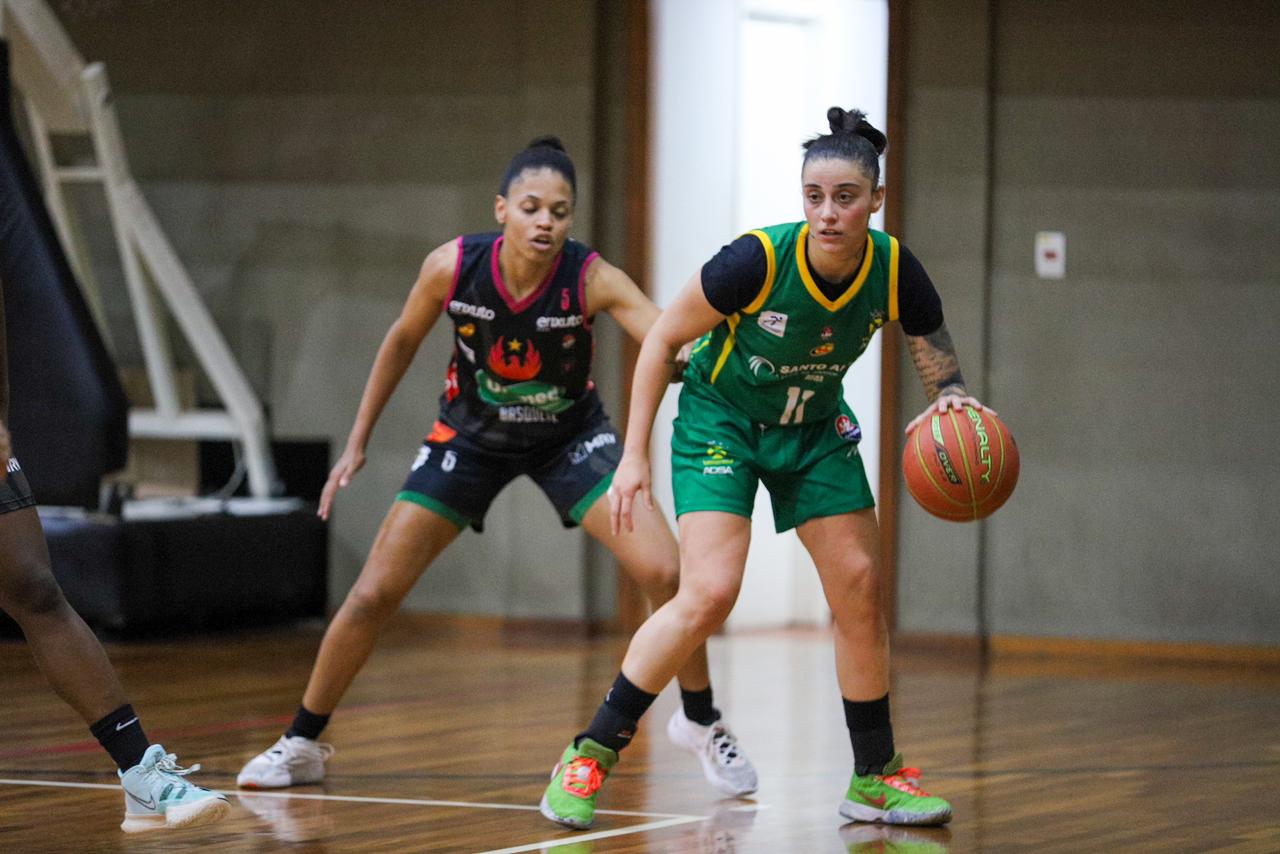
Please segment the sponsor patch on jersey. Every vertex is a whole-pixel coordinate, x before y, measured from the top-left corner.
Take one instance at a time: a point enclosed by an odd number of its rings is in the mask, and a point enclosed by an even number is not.
[[[753,375],[758,378],[767,379],[774,377],[776,374],[776,367],[767,359],[758,355],[753,355],[748,360],[748,365]]]
[[[570,297],[570,292],[568,288],[564,288],[562,291],[560,301],[560,307],[562,311],[566,311],[569,309],[571,300]]]
[[[810,356],[815,357],[819,357],[824,356],[832,352],[835,348],[834,342],[826,342],[810,350]]]
[[[505,423],[558,423],[558,415],[544,411],[533,406],[519,405],[499,407],[499,421]]]
[[[830,341],[834,334],[832,327],[826,325],[821,331],[821,337],[823,341]]]
[[[500,336],[491,349],[488,356],[488,364],[495,374],[507,380],[518,381],[530,380],[537,376],[542,366],[541,356],[531,340],[514,338],[507,342],[504,336]]]
[[[735,460],[729,457],[727,450],[718,442],[710,441],[707,445],[706,457],[702,461],[702,472],[703,476],[714,475],[732,475],[734,471],[733,466]]]
[[[770,311],[760,312],[757,322],[760,328],[773,335],[780,338],[784,337],[788,316],[784,313]]]
[[[842,439],[856,444],[860,442],[862,438],[862,432],[861,427],[845,414],[839,414],[835,420],[834,424],[836,432]]]
[[[433,424],[431,432],[425,438],[425,442],[431,442],[442,443],[450,441],[457,436],[457,431],[442,422],[438,420]]]
[[[467,303],[460,300],[452,300],[448,306],[448,311],[452,314],[459,314],[477,318],[483,320],[492,321],[496,315],[493,309],[483,306],[478,306]]]
[[[457,398],[460,393],[460,389],[457,370],[456,360],[451,360],[447,370],[444,382],[444,392],[447,400],[451,402]]]
[[[465,338],[469,338],[473,336],[476,330],[475,324],[470,322],[462,324],[458,328],[459,335]]]
[[[584,319],[581,314],[565,316],[542,316],[537,318],[535,322],[536,329],[541,332],[552,330],[577,328],[583,325]]]
[[[561,344],[563,349],[570,349],[573,347],[577,340],[575,335],[571,333],[568,333],[563,336]]]
[[[571,465],[578,465],[585,461],[595,451],[603,447],[617,444],[617,437],[612,433],[601,433],[583,442],[579,442],[570,452],[569,457]]]

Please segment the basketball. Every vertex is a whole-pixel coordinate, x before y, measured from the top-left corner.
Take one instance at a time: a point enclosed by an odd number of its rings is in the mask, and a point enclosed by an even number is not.
[[[1016,487],[1020,469],[1019,453],[1010,431],[994,413],[966,406],[960,411],[951,409],[942,414],[934,413],[909,433],[903,459],[903,469],[906,485],[913,498],[930,514],[951,521],[972,521],[987,517],[1006,502]]]

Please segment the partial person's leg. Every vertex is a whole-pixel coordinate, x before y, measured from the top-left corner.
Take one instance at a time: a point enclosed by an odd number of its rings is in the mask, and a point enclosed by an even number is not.
[[[750,539],[751,519],[735,514],[715,511],[688,512],[679,519],[680,583],[675,596],[651,615],[632,638],[621,669],[638,688],[656,694],[670,680],[682,663],[720,627],[732,609],[740,590]]]
[[[710,678],[705,641],[696,647],[676,674],[681,696],[681,705],[668,720],[666,730],[671,742],[698,757],[708,782],[727,796],[742,796],[758,789],[758,775],[715,703]],[[610,550],[646,593],[656,609],[675,597],[679,589],[680,561],[678,547],[661,510],[639,503],[633,510],[634,530],[616,536],[611,533],[607,496],[601,496],[583,518],[582,526]]]
[[[35,507],[0,513],[0,607],[20,625],[38,667],[56,692],[89,725],[90,731],[117,764],[125,791],[126,816],[121,828],[128,832],[209,824],[229,814],[227,799],[190,782],[171,754],[150,743],[100,643],[77,613],[71,608],[52,574],[49,553]]]
[[[896,824],[939,824],[950,819],[951,807],[945,800],[931,796],[918,787],[920,771],[902,768],[901,756],[895,751],[889,706],[889,644],[880,591],[879,532],[873,508],[812,519],[795,529],[815,563],[834,622],[836,667],[854,754],[855,772],[840,812],[847,818]]]
[[[123,689],[100,643],[76,612],[70,607],[52,573],[48,550],[36,509],[30,507],[0,515],[0,607],[20,625],[37,665],[56,693],[90,725],[127,703]],[[143,738],[142,751],[148,743]]]
[[[750,519],[729,513],[711,511],[686,513],[680,520],[681,581],[676,595],[651,615],[633,637],[616,680],[587,730],[565,750],[541,801],[542,815],[568,827],[585,828],[593,824],[596,796],[603,780],[618,758],[618,752],[630,742],[637,724],[658,693],[687,659],[723,622],[731,610],[740,589],[750,537]]]
[[[384,520],[361,573],[326,630],[301,703],[290,726],[272,747],[250,760],[237,776],[237,785],[249,788],[276,788],[320,782],[324,776],[324,765],[334,749],[317,741],[343,696],[371,653],[380,631],[426,568],[459,534],[458,525],[436,512],[411,501],[396,500]]]
[[[674,597],[680,585],[680,555],[677,543],[660,509],[649,509],[639,502],[633,512],[635,530],[615,535],[611,532],[608,496],[600,496],[580,521],[583,529],[608,549],[627,573],[642,589],[655,610]],[[682,691],[699,692],[711,687],[705,644],[693,650],[676,675]]]
[[[370,654],[380,631],[428,566],[461,532],[454,523],[433,511],[414,503],[401,500],[395,502],[383,522],[361,573],[327,629],[303,698],[303,706],[312,713],[326,716],[332,713]]]

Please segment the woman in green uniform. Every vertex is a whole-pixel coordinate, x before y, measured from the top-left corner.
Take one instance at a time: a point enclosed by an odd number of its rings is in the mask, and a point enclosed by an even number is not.
[[[794,528],[816,565],[833,616],[837,672],[854,755],[854,774],[839,812],[849,819],[900,824],[940,824],[950,819],[951,805],[919,788],[920,771],[906,768],[894,747],[889,710],[888,637],[879,599],[879,535],[871,492],[858,449],[861,430],[841,396],[841,379],[881,325],[898,320],[931,404],[913,425],[932,411],[981,405],[967,393],[935,289],[918,261],[893,237],[869,228],[869,219],[885,201],[878,165],[886,140],[858,111],[828,110],[830,133],[806,142],[802,179],[805,220],[751,231],[724,248],[692,278],[646,336],[635,373],[625,448],[610,491],[613,527],[630,529],[637,496],[651,508],[649,436],[665,386],[664,367],[683,342],[697,339],[685,376],[672,442],[673,487],[680,530],[681,577],[678,595],[655,612],[635,635],[610,693],[590,725],[565,751],[541,802],[544,816],[572,828],[591,825],[598,790],[645,711],[680,663],[726,619],[740,591],[750,537],[750,518],[759,481],[769,490],[778,532]]]

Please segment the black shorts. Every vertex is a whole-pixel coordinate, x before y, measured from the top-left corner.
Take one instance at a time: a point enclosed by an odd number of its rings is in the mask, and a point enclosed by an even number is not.
[[[485,515],[494,498],[506,485],[520,475],[528,475],[543,490],[561,516],[564,527],[576,527],[596,499],[607,490],[622,454],[622,443],[607,417],[602,412],[566,441],[536,452],[497,452],[479,445],[438,421],[419,450],[397,499],[415,502],[451,520],[460,530],[468,525],[481,532]]]
[[[0,514],[18,510],[35,505],[36,501],[28,482],[16,459],[10,458],[7,475],[0,483]]]

